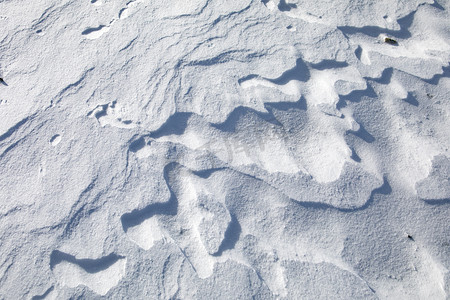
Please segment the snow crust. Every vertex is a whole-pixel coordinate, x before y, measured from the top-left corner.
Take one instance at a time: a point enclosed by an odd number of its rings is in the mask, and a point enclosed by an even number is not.
[[[450,292],[450,31],[449,0],[336,0],[229,0],[152,1],[148,0],[0,0],[0,217],[0,299],[448,299]]]

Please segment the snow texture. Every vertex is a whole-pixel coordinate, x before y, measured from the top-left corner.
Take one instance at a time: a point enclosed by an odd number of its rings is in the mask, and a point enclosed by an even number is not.
[[[446,0],[315,0],[191,0],[187,1],[135,0],[0,0],[0,261],[0,299],[447,299],[450,294],[450,2]]]

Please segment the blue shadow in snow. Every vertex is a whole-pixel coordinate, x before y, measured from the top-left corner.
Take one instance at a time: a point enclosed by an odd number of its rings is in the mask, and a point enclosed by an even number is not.
[[[430,205],[439,205],[450,204],[450,198],[445,198],[447,199],[422,199],[424,202]]]
[[[415,96],[410,92],[409,91],[407,97],[408,98],[402,99],[406,102],[414,106],[419,106],[419,103]]]
[[[235,215],[231,213],[231,221],[224,235],[224,239],[221,244],[217,253],[216,253],[212,256],[221,256],[224,251],[234,249],[235,246],[240,237],[242,230],[242,229]]]
[[[188,121],[193,114],[194,113],[181,112],[177,112],[170,116],[164,124],[158,129],[150,134],[150,137],[155,138],[159,138],[163,136],[172,135],[182,135],[186,130]]]
[[[44,299],[54,290],[54,286],[52,286],[43,293],[45,294],[33,296],[31,299],[32,300],[40,300]]]
[[[283,12],[286,11],[291,11],[289,10],[297,8],[297,4],[286,3],[286,1],[284,0],[280,0],[280,3],[278,5],[278,9]]]
[[[375,138],[368,132],[367,131],[361,123],[358,131],[347,131],[352,134],[353,134],[368,143],[373,143],[375,140]]]
[[[58,264],[64,261],[66,261],[77,265],[89,273],[96,273],[107,269],[119,260],[125,257],[117,255],[112,253],[107,256],[97,259],[78,259],[74,256],[54,249],[50,256],[50,268],[52,269]]]
[[[169,182],[169,173],[176,167],[177,163],[171,163],[166,165],[164,169],[164,177],[170,192],[170,197],[167,202],[159,203],[154,203],[149,205],[142,209],[138,209],[131,211],[133,212],[123,214],[121,218],[122,227],[125,232],[130,228],[138,225],[155,215],[176,215],[178,210],[178,200],[170,187]]]
[[[100,30],[106,26],[104,25],[100,25],[100,26],[92,28],[88,28],[83,31],[82,34],[82,35],[86,35],[96,31]]]
[[[365,26],[361,27],[345,26],[341,26],[337,28],[342,31],[346,36],[354,34],[361,33],[373,37],[377,37],[381,34],[385,34],[399,38],[406,39],[411,37],[411,34],[408,29],[410,28],[414,19],[415,11],[414,11],[402,18],[397,21],[400,26],[400,30],[392,30],[376,26]]]

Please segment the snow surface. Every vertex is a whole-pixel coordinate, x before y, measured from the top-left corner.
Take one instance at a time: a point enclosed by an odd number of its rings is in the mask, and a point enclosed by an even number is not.
[[[450,292],[450,2],[446,0],[239,0],[166,0],[0,0],[0,165],[0,299],[448,299]]]

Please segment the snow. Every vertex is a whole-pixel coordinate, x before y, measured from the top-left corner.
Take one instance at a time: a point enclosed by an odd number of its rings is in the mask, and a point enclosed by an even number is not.
[[[450,292],[450,64],[450,2],[445,0],[383,1],[353,0],[229,0],[152,1],[148,0],[36,0],[0,0],[0,179],[0,299],[448,299]]]

